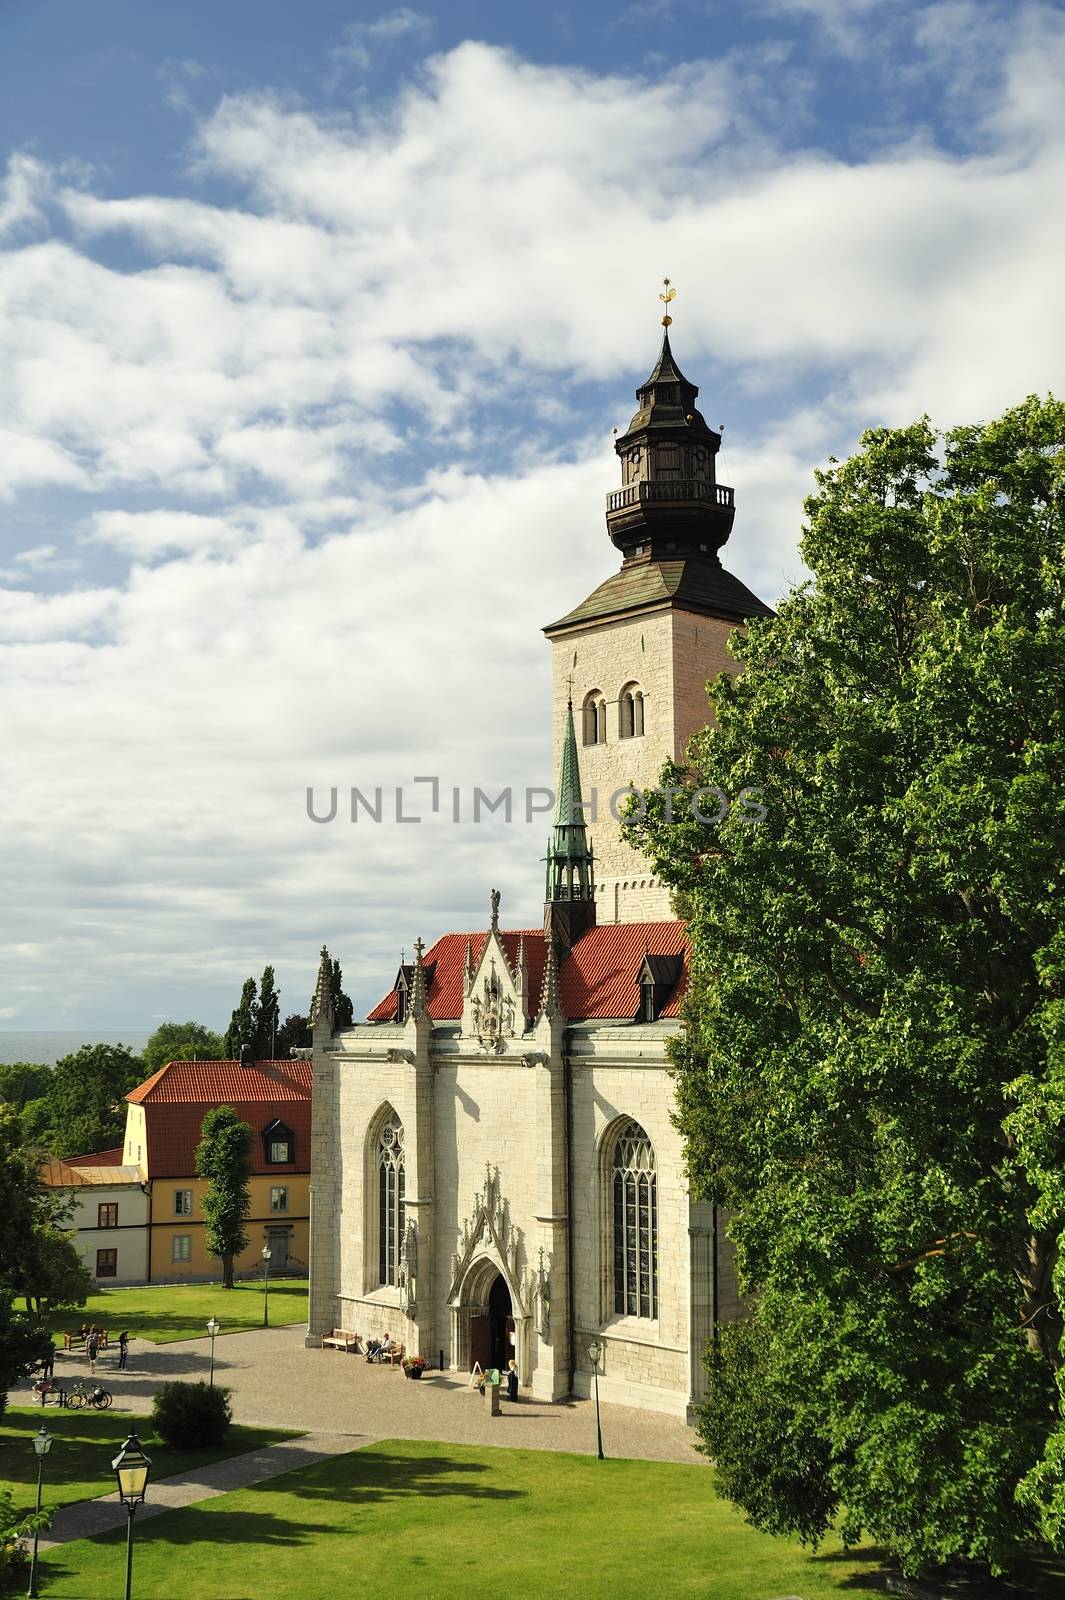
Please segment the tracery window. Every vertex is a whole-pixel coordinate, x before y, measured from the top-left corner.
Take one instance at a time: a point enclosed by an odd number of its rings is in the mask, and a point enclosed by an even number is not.
[[[657,1185],[654,1147],[641,1126],[631,1119],[622,1127],[615,1142],[612,1162],[614,1248],[614,1309],[617,1314],[656,1319],[658,1312],[657,1233]]]
[[[583,710],[583,744],[588,745],[602,744],[606,742],[606,702],[600,690],[593,690],[585,698]]]
[[[621,738],[640,737],[644,732],[644,700],[642,692],[638,685],[630,683],[622,689],[619,699],[619,733]]]
[[[397,1113],[393,1111],[386,1120],[379,1135],[377,1159],[378,1171],[379,1237],[379,1282],[383,1285],[395,1285],[398,1280],[399,1257],[405,1228],[403,1127]]]

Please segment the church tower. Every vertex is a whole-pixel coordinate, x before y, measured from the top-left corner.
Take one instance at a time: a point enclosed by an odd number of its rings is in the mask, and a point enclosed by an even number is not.
[[[596,920],[601,923],[668,920],[672,915],[668,890],[656,880],[647,860],[622,840],[610,803],[625,787],[653,788],[667,757],[682,761],[687,741],[709,721],[706,681],[735,665],[727,650],[728,634],[751,618],[771,615],[770,609],[721,565],[718,552],[730,536],[735,512],[733,489],[716,481],[716,458],[722,440],[696,409],[698,390],[681,372],[670,347],[668,313],[656,368],[636,392],[638,408],[625,433],[614,443],[622,467],[622,487],[607,495],[606,521],[609,537],[622,556],[622,566],[575,609],[543,630],[552,644],[556,772],[563,769],[570,739],[577,745],[586,794],[587,841],[596,862]],[[666,306],[675,294],[666,283]]]

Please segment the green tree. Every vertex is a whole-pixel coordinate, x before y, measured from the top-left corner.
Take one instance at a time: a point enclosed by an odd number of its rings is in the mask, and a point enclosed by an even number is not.
[[[251,1151],[254,1134],[250,1126],[239,1119],[233,1109],[223,1105],[208,1111],[202,1123],[202,1137],[196,1152],[196,1169],[199,1176],[209,1180],[209,1186],[201,1204],[206,1221],[206,1245],[208,1253],[220,1257],[223,1265],[223,1288],[233,1288],[233,1259],[247,1248],[249,1238],[245,1227],[250,1208]]]
[[[278,1031],[275,1049],[278,1059],[288,1058],[293,1048],[308,1048],[312,1042],[311,1031],[308,1018],[299,1014],[292,1014],[285,1019]]]
[[[339,960],[332,958],[332,984],[331,988],[334,1020],[334,1025],[336,1029],[351,1027],[353,1023],[353,1005],[351,1000],[343,990],[343,975]]]
[[[23,1288],[27,1309],[40,1319],[62,1307],[83,1306],[92,1286],[93,1280],[76,1247],[76,1234],[49,1222],[36,1229],[33,1254],[24,1271]]]
[[[694,946],[685,1033],[673,1046],[680,1122],[695,1192],[730,1209],[743,1286],[755,1299],[755,1328],[714,1352],[700,1428],[727,1490],[758,1526],[816,1539],[840,1512],[846,1541],[864,1531],[892,1548],[908,1572],[960,1557],[1007,1569],[1029,1539],[1065,1542],[1065,1450],[1060,1333],[1065,1273],[1065,682],[1065,406],[1032,398],[996,422],[937,435],[928,423],[865,434],[859,455],[819,473],[802,547],[812,577],[733,647],[745,671],[710,686],[718,725],[691,741],[690,768],[667,767],[663,785],[716,787],[734,802],[718,828],[657,796],[630,831],[685,898]],[[742,1431],[728,1414],[741,1392],[763,1396]]]
[[[233,1012],[224,1040],[225,1059],[239,1060],[244,1046],[250,1048],[254,1057],[258,1057],[259,1027],[259,1006],[256,981],[250,976],[244,983],[238,1005]]]
[[[38,1098],[46,1095],[51,1083],[52,1069],[44,1064],[20,1062],[0,1065],[0,1100],[12,1105],[21,1112],[27,1104]]]
[[[37,1319],[15,1309],[13,1295],[7,1288],[0,1287],[0,1418],[6,1408],[8,1393],[21,1380],[32,1375],[43,1363],[52,1344],[51,1336]]]
[[[223,1037],[194,1020],[181,1023],[165,1022],[156,1029],[145,1046],[143,1056],[146,1075],[153,1073],[170,1061],[185,1060],[223,1060],[224,1042]]]
[[[24,1112],[27,1137],[32,1132],[34,1142],[60,1157],[90,1153],[122,1144],[126,1117],[124,1098],[145,1077],[144,1062],[122,1045],[93,1044],[85,1046],[58,1062],[52,1072],[45,1096],[29,1102]]]
[[[267,965],[264,969],[259,988],[259,1008],[256,1059],[273,1059],[279,1027],[279,992],[276,987],[273,965]]]

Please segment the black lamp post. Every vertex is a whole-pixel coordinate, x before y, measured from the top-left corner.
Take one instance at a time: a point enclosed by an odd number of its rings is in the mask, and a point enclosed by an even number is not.
[[[43,1425],[32,1441],[34,1451],[37,1457],[37,1483],[36,1514],[40,1517],[42,1502],[42,1483],[44,1458],[49,1452],[54,1439]],[[37,1596],[38,1527],[35,1524],[33,1538],[33,1547],[27,1596]]]
[[[269,1327],[268,1314],[269,1270],[272,1253],[269,1246],[264,1246],[261,1253],[264,1264],[264,1307],[263,1328]]]
[[[127,1547],[125,1600],[132,1600],[133,1522],[137,1505],[144,1501],[151,1467],[151,1460],[144,1452],[136,1435],[131,1432],[117,1457],[112,1460],[112,1469],[116,1475],[119,1496],[127,1511]]]
[[[220,1324],[217,1318],[213,1316],[207,1321],[207,1328],[211,1341],[210,1378],[210,1386],[213,1387],[214,1366],[215,1354],[215,1340],[220,1330]]]
[[[593,1364],[597,1431],[597,1453],[599,1461],[605,1459],[604,1455],[601,1429],[598,1382],[598,1376],[599,1364],[602,1353],[602,1345],[594,1339],[588,1348],[588,1355]]]

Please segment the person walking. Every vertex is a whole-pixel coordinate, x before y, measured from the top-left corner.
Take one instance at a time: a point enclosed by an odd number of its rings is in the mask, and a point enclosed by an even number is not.
[[[119,1335],[118,1343],[119,1349],[119,1370],[123,1370],[127,1367],[128,1353],[129,1335],[127,1331],[123,1330]]]
[[[51,1345],[42,1363],[42,1377],[49,1380],[53,1379],[54,1373],[54,1362],[55,1352],[54,1345]]]
[[[508,1402],[516,1402],[518,1398],[518,1389],[519,1379],[515,1360],[511,1359],[508,1363],[507,1376],[507,1394]]]
[[[86,1350],[89,1360],[90,1374],[95,1375],[96,1369],[96,1359],[99,1351],[100,1337],[95,1327],[89,1330],[86,1340]]]

